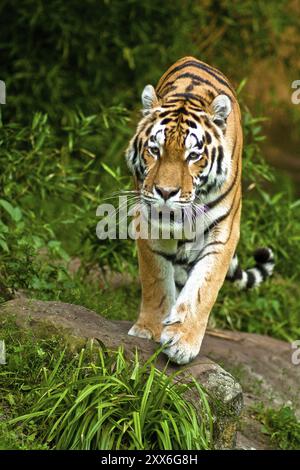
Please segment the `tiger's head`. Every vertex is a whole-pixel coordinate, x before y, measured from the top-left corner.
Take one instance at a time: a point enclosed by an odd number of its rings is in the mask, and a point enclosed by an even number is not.
[[[157,97],[155,90],[150,84],[144,88],[142,95],[143,111],[144,116],[138,124],[136,133],[130,142],[126,153],[126,157],[129,168],[133,174],[143,202],[161,208],[166,207],[173,208],[192,204],[194,200],[218,188],[224,183],[230,164],[230,159],[227,154],[225,137],[226,121],[231,111],[231,100],[226,94],[220,94],[213,98],[207,109],[201,107],[194,96],[190,98],[188,93],[176,93],[169,95],[162,100]]]

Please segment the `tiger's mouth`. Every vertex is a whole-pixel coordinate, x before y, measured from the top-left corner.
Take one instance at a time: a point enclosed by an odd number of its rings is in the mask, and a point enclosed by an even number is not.
[[[146,195],[141,192],[141,197],[140,214],[147,227],[151,227],[151,234],[154,233],[154,238],[169,239],[185,239],[189,240],[194,238],[197,234],[197,229],[203,232],[202,227],[204,227],[207,216],[208,208],[203,202],[198,201],[196,197],[191,200],[180,201],[169,203],[160,201],[151,195],[147,194]]]
[[[161,205],[156,201],[151,201],[145,200],[142,205],[143,209],[142,210],[143,214],[147,219],[149,224],[153,226],[168,227],[173,228],[182,226],[193,219],[193,207],[191,203],[187,203],[181,204],[178,203],[171,206],[166,204]]]

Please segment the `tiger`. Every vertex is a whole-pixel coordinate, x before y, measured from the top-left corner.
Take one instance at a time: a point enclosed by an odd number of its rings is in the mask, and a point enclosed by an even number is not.
[[[142,298],[138,319],[129,331],[129,335],[153,340],[161,344],[164,352],[172,362],[180,365],[190,363],[199,353],[210,314],[225,279],[231,280],[239,289],[257,286],[274,272],[274,256],[271,248],[259,248],[254,254],[255,264],[252,268],[244,270],[240,267],[236,253],[240,235],[242,154],[243,138],[240,109],[234,88],[224,74],[216,68],[189,55],[177,61],[163,74],[155,88],[148,83],[142,91],[142,116],[125,153],[128,167],[133,176],[135,189],[146,212],[155,207],[157,211],[178,209],[187,214],[189,210],[194,221],[203,214],[203,223],[200,230],[202,243],[195,246],[195,239],[184,235],[182,239],[141,237],[136,239]]]

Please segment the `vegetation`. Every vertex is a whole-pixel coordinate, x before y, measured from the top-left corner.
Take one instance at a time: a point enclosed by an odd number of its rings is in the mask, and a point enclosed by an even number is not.
[[[261,112],[269,118],[268,109],[260,102],[249,110],[246,78],[260,60],[278,61],[277,54],[285,67],[299,71],[297,33],[300,18],[286,0],[264,2],[247,0],[243,2],[176,0],[171,2],[147,1],[92,0],[88,2],[52,0],[46,3],[41,0],[3,0],[0,6],[2,25],[0,33],[1,75],[7,86],[7,104],[0,107],[0,300],[4,301],[13,297],[16,291],[24,291],[27,296],[47,300],[58,300],[81,304],[113,319],[134,319],[138,308],[139,288],[136,282],[128,288],[113,289],[109,284],[100,288],[98,277],[91,281],[90,272],[96,268],[102,272],[107,269],[137,276],[137,262],[134,242],[125,240],[99,242],[96,236],[96,208],[100,203],[131,184],[124,160],[124,150],[137,117],[140,92],[146,83],[156,83],[162,72],[180,56],[194,55],[221,68],[239,87],[245,136],[243,217],[239,253],[243,265],[252,265],[251,253],[258,246],[267,245],[273,248],[277,262],[274,277],[258,290],[241,293],[234,291],[231,285],[224,286],[213,311],[211,325],[271,335],[286,340],[299,338],[299,289],[300,265],[296,262],[300,246],[300,206],[291,180],[266,164],[261,148],[264,137],[264,118],[254,116]],[[2,447],[76,446],[56,420],[68,418],[60,412],[59,402],[54,414],[47,418],[47,406],[54,407],[59,393],[79,397],[84,389],[84,380],[88,377],[92,385],[100,371],[87,362],[83,369],[73,361],[71,374],[79,375],[78,385],[68,387],[58,370],[53,375],[54,385],[49,386],[49,378],[54,369],[55,349],[51,343],[34,342],[33,356],[28,355],[28,369],[3,374],[1,367],[0,386],[8,391],[7,380],[14,389],[2,412],[11,416],[41,412],[33,421],[26,422],[26,432],[19,426],[16,432],[2,423]],[[184,433],[162,427],[153,446],[166,442],[175,448],[186,445]],[[57,423],[56,434],[38,436],[38,427],[48,419],[51,427]],[[27,348],[27,343],[12,329],[13,348]],[[208,436],[204,433],[201,422],[194,432],[202,435],[202,448],[212,446]],[[156,391],[165,378],[156,371],[153,376],[153,386]],[[70,264],[75,258],[80,260],[80,268],[75,274],[70,271]],[[138,387],[146,386],[146,376],[141,368]],[[129,427],[122,445],[132,446]],[[125,405],[117,409],[118,419],[123,419]],[[47,400],[42,394],[42,387],[50,387]],[[112,359],[105,355],[105,363],[108,370]],[[291,123],[300,119],[294,109]],[[11,361],[17,361],[18,351],[14,349]],[[49,371],[44,377],[39,373],[43,366]],[[66,358],[58,346],[62,365]],[[124,380],[127,388],[131,383],[128,374]],[[184,410],[182,419],[188,419],[189,410]],[[150,443],[152,437],[145,432],[144,438]],[[32,404],[40,398],[38,411]],[[133,411],[133,398],[126,405]],[[115,440],[104,445],[121,445]],[[190,434],[190,446],[197,434]],[[62,389],[56,390],[59,376]],[[111,370],[111,377],[116,378],[116,370]],[[122,357],[120,350],[114,358]],[[5,335],[0,328],[0,339]],[[31,369],[32,361],[38,363]],[[85,446],[94,444],[92,439]]]
[[[264,408],[263,406],[259,406],[256,411],[257,416],[263,425],[263,432],[269,436],[276,449],[291,450],[300,450],[300,422],[295,415],[295,411],[289,406],[285,405],[278,409],[268,408]]]
[[[159,450],[186,449],[208,449],[212,447],[212,415],[206,394],[193,378],[190,383],[181,383],[179,372],[169,376],[155,368],[155,360],[158,353],[149,358],[145,363],[141,363],[138,354],[131,360],[125,358],[121,347],[116,351],[107,351],[91,344],[76,355],[65,349],[60,349],[61,338],[55,337],[45,340],[35,338],[32,333],[28,332],[17,338],[14,324],[10,322],[2,325],[2,333],[7,341],[9,362],[0,370],[0,389],[1,393],[0,414],[0,448],[28,449],[33,447],[43,449],[155,449]],[[198,408],[185,398],[193,392]],[[1,417],[7,413],[9,408],[9,421],[1,425]]]

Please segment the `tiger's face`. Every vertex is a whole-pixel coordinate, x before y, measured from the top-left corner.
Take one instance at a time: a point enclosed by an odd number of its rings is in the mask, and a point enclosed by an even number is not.
[[[218,189],[225,180],[229,164],[227,156],[224,135],[227,117],[231,110],[231,102],[227,95],[218,95],[211,104],[211,114],[200,109],[196,110],[194,103],[184,97],[170,97],[161,102],[157,99],[153,86],[148,85],[143,92],[142,99],[144,107],[144,117],[139,123],[136,134],[130,143],[127,152],[127,162],[136,179],[142,200],[146,204],[160,209],[164,208],[175,209],[179,207],[192,205],[196,199],[206,194],[211,190]]]

